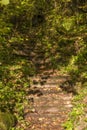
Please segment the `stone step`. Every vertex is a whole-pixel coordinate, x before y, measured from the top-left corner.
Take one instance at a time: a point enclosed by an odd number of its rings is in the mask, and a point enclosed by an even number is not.
[[[54,108],[58,110],[59,111],[63,111],[61,110],[66,111],[68,107],[69,108],[72,108],[73,106],[71,102],[70,101],[66,101],[65,103],[62,101],[64,103],[59,103],[61,102],[57,100],[55,101],[49,101],[45,102],[45,101],[40,102],[39,100],[39,105],[37,104],[38,102],[37,100],[35,104],[34,102],[34,107],[35,105],[37,110],[42,110],[43,107],[43,111],[46,111],[48,108],[48,110],[52,108]],[[65,109],[62,107],[63,105],[65,108]],[[45,107],[44,105],[45,103]],[[58,105],[60,104],[60,106]],[[53,105],[52,106],[52,104],[53,104]],[[60,110],[60,108],[61,108],[61,109]]]
[[[55,119],[59,120],[61,118],[62,119],[66,119],[64,118],[68,116],[68,114],[64,112],[60,113],[62,112],[58,113],[52,113],[54,114],[50,113],[46,114],[48,113],[41,114],[43,113],[39,113],[36,111],[35,113],[33,112],[27,114],[26,117],[26,118],[31,117],[32,117],[32,119],[40,120],[38,121],[45,119],[45,118],[49,120],[52,120],[52,118]],[[69,110],[68,112],[70,112]],[[63,116],[63,114],[64,114],[64,115]],[[67,115],[66,116],[66,114],[67,114]],[[43,119],[41,119],[41,118],[42,118]]]
[[[58,86],[60,86],[61,82],[62,83],[61,79],[60,81],[56,81],[46,82],[46,84],[44,86],[48,85],[46,86],[50,85],[48,86],[55,86],[53,87]]]
[[[50,79],[56,79],[54,80],[59,79],[68,79],[70,77],[66,76],[58,75],[57,76],[53,75],[55,76],[50,76],[49,80]]]
[[[54,107],[55,105],[60,103],[60,106],[62,106],[62,105],[68,105],[71,104],[71,101],[70,101],[71,97],[70,97],[67,100],[65,96],[63,100],[62,97],[59,96],[56,96],[56,94],[53,94],[53,95],[52,94],[49,94],[53,96],[50,98],[50,97],[48,97],[49,95],[44,95],[40,97],[36,97],[34,98],[34,106],[36,104],[37,107],[37,103],[39,103],[39,105],[42,105],[45,104],[46,106],[53,106],[53,103],[54,103]],[[61,103],[60,100],[61,100]],[[56,97],[55,97],[56,96]],[[48,97],[48,98],[47,97]],[[36,103],[35,103],[36,102]]]
[[[60,86],[59,84],[46,84],[42,85],[38,83],[37,85],[32,85],[32,87],[43,88],[41,89],[46,88],[56,88]]]
[[[31,90],[33,89],[27,91],[27,93],[29,96],[30,97],[37,98],[35,97],[42,99],[42,98],[46,98],[47,100],[47,97],[52,96],[54,96],[51,98],[54,98],[55,95],[56,97],[57,98],[56,94],[57,96],[58,94],[58,98],[59,98],[59,94],[62,93],[62,89],[60,88],[52,88],[50,89],[50,86],[49,88],[50,90],[47,90],[48,88],[40,88],[35,90]]]
[[[72,96],[67,95],[69,96],[68,97],[64,96],[66,97],[62,97],[62,95],[58,95],[61,93],[56,94],[52,93],[54,94],[47,94],[40,96],[34,95],[30,95],[26,97],[27,99],[28,100],[32,102],[33,101],[34,106],[36,103],[36,107],[38,102],[39,105],[43,105],[44,104],[48,106],[51,105],[52,107],[54,102],[54,105],[58,103],[60,103],[60,105],[67,105],[71,103]],[[61,103],[60,101],[61,99]],[[51,96],[51,97],[50,98],[50,96]]]
[[[41,89],[42,93],[42,94],[46,95],[49,94],[47,95],[52,94],[57,94],[63,91],[62,90],[61,88],[58,88],[54,90],[50,89],[52,90],[45,90],[44,87],[42,91]]]

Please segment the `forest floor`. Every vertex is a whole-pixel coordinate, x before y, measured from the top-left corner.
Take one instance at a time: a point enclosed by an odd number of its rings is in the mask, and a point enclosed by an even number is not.
[[[60,87],[62,83],[66,81],[67,78],[68,80],[68,75],[64,74],[62,74],[59,72],[52,73],[44,72],[43,74],[39,74],[39,75],[32,78],[32,86],[28,93],[30,94],[27,97],[31,103],[31,107],[32,108],[28,109],[28,105],[25,109],[25,120],[29,122],[30,122],[30,126],[25,130],[64,130],[63,126],[62,125],[67,119],[70,111],[71,111],[73,106],[72,104],[72,100],[73,96],[72,93],[68,93],[66,92]]]

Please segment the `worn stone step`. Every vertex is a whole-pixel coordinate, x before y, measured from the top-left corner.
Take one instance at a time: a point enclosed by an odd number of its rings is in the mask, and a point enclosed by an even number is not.
[[[43,87],[43,92],[41,89],[42,94],[46,95],[49,94],[47,95],[52,94],[57,94],[63,91],[62,90],[61,88],[58,88],[58,91],[57,89],[53,90],[52,89],[50,90],[45,90]]]
[[[42,118],[43,119],[47,118],[45,119],[52,120],[52,118],[55,119],[57,118],[57,120],[61,118],[62,119],[63,119],[69,115],[67,114],[66,116],[65,114],[68,112],[65,113],[66,112],[58,113],[53,114],[55,113],[51,114],[53,113],[47,113],[49,114],[45,113],[43,114],[39,113],[36,111],[35,113],[33,112],[27,114],[26,117],[26,118],[31,117],[32,117],[32,119],[36,118],[34,119],[39,120]],[[67,111],[69,112],[71,111]],[[64,114],[64,115],[63,115],[63,114]]]
[[[33,99],[34,101],[34,105],[36,101],[36,107],[38,102],[38,104],[43,104],[47,105],[48,103],[48,106],[50,102],[50,104],[57,102],[61,104],[59,105],[64,104],[62,105],[67,104],[69,104],[68,100],[69,101],[71,101],[72,97],[68,96],[68,98],[64,97],[63,99],[62,94],[60,97],[59,93],[60,95],[60,91],[58,94],[53,94],[55,93],[49,94],[44,94],[40,96],[31,94],[32,95],[30,95],[26,97],[28,101],[29,100]],[[61,103],[60,101],[61,99]],[[50,96],[51,96],[51,97],[50,98]],[[54,104],[54,105],[55,105],[56,104]]]
[[[62,121],[63,120],[69,115],[67,114],[68,115],[63,115],[63,112],[61,116],[61,114],[62,113],[56,114],[42,114],[35,112],[37,113],[28,113],[28,115],[26,115],[26,119],[28,119],[32,118],[31,122],[32,121],[34,120],[36,123],[36,121],[40,121],[40,122],[48,120],[47,121],[50,123],[52,123],[53,119],[55,121],[56,120],[57,122],[60,118],[60,116]],[[37,123],[38,123],[38,122],[37,122]]]
[[[61,99],[57,99],[53,101],[49,100],[48,98],[47,102],[45,97],[45,102],[42,98],[42,100],[39,100],[35,99],[34,102],[34,107],[35,105],[40,107],[45,108],[54,107],[52,106],[59,108],[59,110],[61,106],[61,110],[63,105],[64,106],[66,107],[64,108],[68,107],[69,107],[69,108],[73,106],[71,102],[72,101],[66,100],[61,100],[61,103],[60,100]],[[38,104],[39,102],[39,106]],[[44,105],[45,103],[45,107]],[[60,107],[59,106],[60,103]],[[53,100],[53,99],[52,98],[52,100]]]
[[[58,80],[57,81],[61,79],[62,80],[67,80],[67,78],[65,77],[58,76],[56,77],[49,77],[48,81],[54,80],[54,81]]]
[[[61,81],[56,81],[46,82],[45,87],[46,85],[49,86],[47,85],[51,86],[55,86],[53,87],[59,86],[60,86],[60,85],[62,81],[60,80]]]
[[[47,84],[40,86],[42,85],[38,83],[37,85],[32,85],[32,87],[43,88],[41,89],[46,88],[55,88],[59,87],[59,84]]]
[[[71,102],[70,101],[66,101],[65,103],[59,103],[61,102],[57,100],[52,102],[50,101],[46,101],[48,102],[42,101],[41,104],[39,100],[39,105],[36,103],[38,103],[37,100],[35,104],[34,102],[34,106],[36,106],[38,108],[42,109],[43,107],[43,111],[44,110],[54,107],[52,108],[56,108],[61,111],[62,109],[63,110],[65,109],[61,106],[64,106],[66,111],[67,108],[72,108],[73,106]],[[44,105],[45,103],[45,107]],[[60,106],[58,105],[60,104]],[[59,109],[61,108],[61,110]],[[63,101],[62,100],[62,102],[63,102]],[[52,105],[53,104],[55,105]]]

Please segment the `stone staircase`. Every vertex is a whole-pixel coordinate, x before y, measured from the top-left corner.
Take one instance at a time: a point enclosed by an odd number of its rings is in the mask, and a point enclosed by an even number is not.
[[[60,88],[61,83],[65,81],[69,77],[66,75],[62,74],[58,73],[50,74],[50,75],[46,73],[32,78],[33,83],[31,89],[30,91],[29,89],[29,94],[27,98],[31,100],[32,102],[32,107],[25,115],[25,120],[29,122],[31,122],[31,125],[25,130],[64,130],[63,126],[62,128],[62,123],[63,123],[67,120],[69,112],[71,111],[72,107],[72,102],[71,104],[72,98],[72,93],[67,93]],[[25,112],[27,108],[28,109],[27,107],[25,110]]]
[[[21,44],[17,49],[16,47],[14,54],[18,56],[21,56],[25,58],[33,63],[35,67],[37,72],[36,73],[37,75],[33,77],[31,77],[30,81],[32,81],[32,84],[27,93],[26,99],[29,100],[29,105],[25,106],[24,112],[25,116],[24,116],[26,121],[31,123],[32,124],[25,129],[26,130],[64,130],[63,126],[62,128],[62,123],[63,123],[67,120],[69,112],[71,111],[72,107],[71,101],[72,99],[72,93],[66,93],[64,90],[67,88],[62,85],[67,80],[69,76],[57,71],[57,73],[50,69],[52,68],[51,64],[50,59],[49,57],[46,57],[45,53],[46,51],[41,47],[43,47],[41,43],[40,45],[39,42],[36,46],[33,42],[32,46],[30,43],[30,45],[26,43],[26,45],[25,43],[22,48]]]
[[[24,43],[23,45],[19,44],[21,45],[13,45],[14,51],[13,50],[13,55],[15,55],[17,57],[21,57],[25,59],[27,59],[28,62],[32,62],[32,63],[35,67],[37,72],[35,73],[40,73],[40,70],[42,73],[42,70],[48,69],[52,68],[50,58],[50,56],[46,56],[46,54],[44,54],[48,51],[42,48],[44,48],[42,44],[41,43],[35,44],[37,43],[28,44],[30,43]]]

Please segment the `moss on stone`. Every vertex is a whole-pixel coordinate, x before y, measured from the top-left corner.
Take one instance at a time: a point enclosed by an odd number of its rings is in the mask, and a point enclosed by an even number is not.
[[[15,120],[14,116],[10,113],[6,112],[0,112],[0,130],[8,130],[13,126],[15,125]]]

